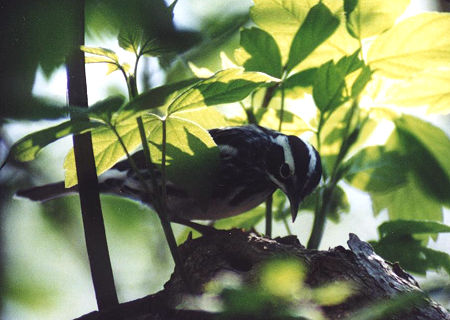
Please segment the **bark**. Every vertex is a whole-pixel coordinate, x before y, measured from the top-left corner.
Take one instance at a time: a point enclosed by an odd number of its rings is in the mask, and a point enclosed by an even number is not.
[[[202,294],[202,287],[222,271],[233,271],[247,280],[252,279],[256,273],[258,265],[268,259],[278,256],[294,257],[300,259],[307,267],[306,283],[312,288],[338,280],[352,281],[356,289],[353,295],[342,304],[330,307],[323,307],[322,310],[328,319],[344,319],[353,315],[357,311],[374,304],[389,300],[403,293],[417,293],[416,298],[411,301],[406,310],[398,310],[388,316],[383,316],[379,319],[450,319],[450,313],[426,296],[412,277],[400,268],[399,264],[391,264],[375,254],[371,246],[367,243],[362,241],[352,233],[347,243],[350,249],[340,246],[326,251],[310,250],[301,245],[295,236],[272,239],[260,237],[253,233],[236,230],[229,231],[215,231],[196,239],[190,239],[179,247],[184,263],[185,270],[190,277],[196,294]],[[171,319],[194,319],[198,320],[221,319],[219,315],[201,311],[193,311],[174,308],[186,292],[183,281],[174,273],[161,292],[100,312],[93,312],[77,319],[89,320],[100,319],[138,319],[142,320]],[[235,317],[232,319],[248,319],[248,317]]]

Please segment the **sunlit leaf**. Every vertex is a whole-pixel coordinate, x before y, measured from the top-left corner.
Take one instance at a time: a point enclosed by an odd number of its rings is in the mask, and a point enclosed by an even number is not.
[[[394,25],[396,19],[404,12],[410,1],[408,0],[389,1],[381,0],[360,0],[358,1],[345,1],[345,3],[349,8],[347,16],[347,27],[350,34],[359,39],[370,37],[381,33]]]
[[[277,78],[281,78],[282,72],[281,58],[279,49],[274,39],[270,34],[261,29],[252,27],[254,28],[242,30],[240,34],[241,37],[240,44],[242,48],[239,48],[235,54],[238,63],[242,65],[246,71],[259,71],[268,74]],[[241,54],[243,50],[246,54]]]
[[[423,71],[410,78],[403,81],[397,82],[389,88],[385,102],[389,104],[394,104],[403,107],[428,106],[427,112],[432,113],[448,114],[450,111],[450,68],[431,68]]]
[[[193,196],[202,199],[208,199],[211,193],[216,177],[217,167],[219,159],[219,151],[213,139],[205,129],[193,122],[173,116],[170,116],[165,119],[167,132],[166,143],[166,157],[167,173],[168,179],[177,185],[180,186]],[[151,141],[149,145],[153,162],[156,164],[161,164],[162,156],[162,136],[163,132],[161,120],[152,129],[150,133]]]
[[[192,110],[178,112],[176,117],[192,121],[198,124],[205,129],[210,129],[224,127],[229,126],[229,123],[225,117],[225,115],[214,108],[206,108],[202,109]]]
[[[191,88],[180,95],[168,108],[168,113],[171,114],[175,112],[207,106],[234,102],[242,100],[250,94],[253,90],[262,85],[275,81],[276,79],[262,73],[256,72],[246,72],[242,69],[227,69],[216,73],[213,77],[201,81]]]
[[[300,28],[294,37],[290,48],[288,60],[286,66],[287,72],[291,71],[294,67],[307,57],[317,47],[329,37],[335,31],[339,24],[339,19],[335,17],[332,13],[321,1],[310,10]]]
[[[199,81],[196,77],[191,79],[183,80],[182,81],[153,88],[139,95],[131,101],[125,105],[123,107],[115,120],[115,121],[119,122],[127,119],[131,117],[136,117],[154,108],[161,107],[170,101],[178,95],[180,91],[190,86]]]
[[[338,281],[313,289],[312,293],[313,300],[322,306],[332,306],[340,304],[346,301],[354,292],[353,288],[349,282]]]
[[[111,123],[112,116],[122,105],[125,100],[124,96],[113,96],[98,102],[93,105],[87,109],[89,117],[94,119],[98,119],[103,121],[107,123]]]
[[[263,267],[261,271],[260,280],[261,290],[277,297],[285,297],[287,298],[299,293],[303,286],[304,279],[306,274],[305,273],[304,267],[298,260],[290,259],[286,259],[282,260],[276,260],[267,262]]]
[[[312,87],[316,72],[317,72],[317,68],[313,68],[304,70],[294,74],[287,78],[283,83],[283,87],[285,91],[285,95],[290,98],[294,99],[303,97],[305,93],[311,94],[312,90]],[[277,92],[281,91],[277,87]]]
[[[378,227],[380,237],[392,236],[393,235],[398,236],[406,234],[427,234],[446,233],[450,232],[450,226],[434,221],[403,220],[396,220],[394,221],[389,221],[385,222]]]
[[[450,30],[450,15],[445,13],[423,13],[405,20],[378,37],[371,46],[367,55],[367,60],[372,69],[388,77],[397,78],[408,78],[415,73],[426,69],[446,66],[450,66],[450,37],[448,37],[448,30]]]
[[[80,46],[81,50],[87,53],[93,54],[99,56],[107,58],[115,62],[118,62],[119,59],[116,53],[112,50],[104,48],[98,47],[94,47]]]
[[[296,114],[288,110],[284,110],[283,117],[282,132],[289,135],[299,135],[307,131],[313,131],[312,127]],[[278,130],[280,121],[281,111],[271,108],[259,108],[255,115],[259,125],[276,130]]]
[[[93,148],[97,171],[97,175],[99,175],[111,167],[125,156],[125,152],[121,146],[115,134],[108,127],[102,127],[92,132]],[[141,143],[141,141],[135,118],[119,123],[116,128],[122,138],[125,145],[131,154]],[[71,149],[66,157],[64,162],[65,176],[65,182],[66,188],[77,184],[77,177],[73,149]],[[147,135],[154,126],[158,123],[159,119],[153,116],[143,117]]]
[[[351,91],[351,96],[356,99],[365,88],[368,82],[371,80],[373,72],[372,71],[369,66],[364,66],[361,70],[360,74],[358,76],[355,80],[352,86]]]
[[[36,158],[37,155],[40,150],[49,144],[69,135],[83,132],[103,125],[99,122],[83,120],[69,120],[58,125],[35,132],[28,135],[16,142],[11,148],[7,159],[14,159],[18,161],[30,161]]]

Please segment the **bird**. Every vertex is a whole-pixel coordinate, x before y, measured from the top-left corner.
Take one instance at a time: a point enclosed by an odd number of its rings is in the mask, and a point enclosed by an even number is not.
[[[322,175],[322,167],[319,153],[312,145],[293,135],[286,135],[277,131],[252,124],[248,125],[210,129],[209,133],[219,149],[219,163],[209,199],[203,200],[192,196],[190,192],[170,181],[166,183],[167,197],[167,213],[169,220],[176,222],[178,220],[216,220],[241,214],[261,204],[277,189],[281,189],[289,201],[292,220],[295,221],[300,203],[318,186]],[[113,194],[139,201],[154,209],[149,196],[144,192],[141,182],[127,159],[121,161],[99,176],[99,189],[101,193]],[[77,192],[77,185],[66,189],[63,181],[17,191],[17,196],[43,202],[69,194]],[[151,187],[150,176],[146,169],[144,153],[140,150],[134,153],[132,157],[141,174]],[[155,166],[153,170],[159,185],[161,181],[161,173]],[[150,193],[155,192],[150,186]],[[204,200],[208,203],[198,203]]]

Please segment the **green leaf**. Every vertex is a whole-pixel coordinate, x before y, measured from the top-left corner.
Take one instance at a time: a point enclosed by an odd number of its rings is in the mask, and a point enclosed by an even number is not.
[[[361,51],[362,50],[358,49],[350,55],[341,57],[339,60],[336,64],[337,69],[339,69],[343,74],[347,75],[355,71],[364,66],[364,62],[359,58]]]
[[[266,73],[277,78],[281,78],[282,74],[281,55],[277,44],[270,34],[261,29],[254,27],[250,29],[243,29],[240,34],[241,37],[240,42],[241,48],[237,49],[235,56],[238,63],[244,67],[246,71],[257,71]]]
[[[164,49],[158,44],[156,39],[146,39],[142,29],[138,29],[136,30],[123,30],[119,33],[118,40],[119,46],[128,51],[133,52],[136,56],[140,56],[144,55],[156,57],[168,51]]]
[[[361,190],[369,192],[386,192],[397,188],[407,183],[406,172],[402,169],[404,165],[403,159],[398,152],[392,151],[386,151],[383,146],[371,146],[363,149],[349,159],[346,165],[351,166],[345,177],[345,178],[351,185]]]
[[[396,78],[408,78],[413,74],[431,68],[437,68],[450,65],[450,38],[447,31],[450,30],[450,15],[446,13],[423,13],[407,19],[401,22],[377,38],[371,46],[367,55],[367,60],[372,69],[387,77]]]
[[[131,117],[137,117],[147,112],[152,109],[164,106],[178,95],[180,91],[194,84],[200,80],[197,78],[193,78],[185,80],[151,89],[139,95],[134,99],[123,106],[115,121],[120,122],[128,119]]]
[[[84,120],[69,120],[55,126],[32,133],[19,140],[12,146],[6,161],[13,159],[24,162],[25,161],[30,161],[36,158],[38,152],[47,145],[69,135],[74,134],[81,133],[97,127],[102,126],[102,123]]]
[[[80,49],[85,52],[88,53],[107,58],[115,62],[117,62],[120,60],[119,59],[116,53],[112,50],[104,48],[98,47],[93,47],[81,46]]]
[[[207,131],[195,123],[172,115],[166,118],[166,128],[167,132],[166,141],[166,166],[168,180],[180,186],[193,196],[200,199],[209,199],[214,184],[216,180],[217,167],[219,163],[219,151],[214,141]],[[156,164],[161,164],[162,156],[162,122],[160,121],[152,129],[149,135],[151,139],[149,144],[152,160]]]
[[[314,80],[313,91],[313,95],[314,101],[318,109],[322,112],[331,112],[344,102],[343,92],[345,85],[345,74],[339,70],[332,60],[319,67]]]
[[[121,107],[125,100],[124,96],[113,96],[98,102],[91,106],[90,108],[86,109],[90,118],[102,120],[106,123],[110,123],[114,113]]]
[[[299,135],[305,132],[314,130],[304,120],[294,113],[284,109],[283,116],[282,132],[289,135]],[[259,108],[256,113],[255,116],[258,124],[264,127],[269,128],[276,130],[279,128],[280,116],[281,111],[270,108]]]
[[[97,171],[98,176],[110,168],[125,156],[125,153],[113,131],[106,127],[102,127],[92,131],[92,136],[93,148]],[[127,149],[131,154],[141,143],[140,135],[135,118],[123,121],[116,125],[116,129],[122,138]],[[70,187],[77,184],[77,177],[73,149],[71,149],[66,157],[64,162],[65,176],[65,186]],[[143,116],[144,125],[147,135],[154,126],[160,121],[159,118],[153,115]]]
[[[414,238],[410,235],[394,236],[390,236],[384,237],[377,242],[371,242],[375,252],[387,260],[395,262],[399,262],[400,266],[408,271],[420,274],[425,274],[429,269],[436,270],[444,268],[449,275],[450,273],[450,256],[444,252],[433,250],[423,246],[422,241]]]
[[[321,2],[311,8],[311,9],[305,19],[295,36],[293,40],[290,48],[288,60],[286,66],[286,70],[289,72],[302,61],[321,44],[332,35],[339,25],[339,19],[335,17],[329,9]]]
[[[254,228],[260,221],[262,221],[265,216],[265,209],[261,206],[259,206],[245,213],[235,216],[218,220],[214,223],[214,227],[218,229],[222,229],[227,230],[234,228],[241,228],[247,230]]]
[[[276,79],[262,73],[256,72],[246,72],[242,69],[236,68],[234,69],[228,69],[220,71],[210,78],[201,81],[177,97],[168,108],[168,114],[172,114],[176,112],[191,109],[220,104],[230,103],[242,100],[250,94],[255,89],[260,86],[276,81]]]
[[[215,128],[225,127],[230,125],[228,120],[225,117],[225,115],[214,108],[206,108],[202,109],[184,111],[181,111],[176,114],[177,118],[180,118],[194,122],[199,125],[203,128],[208,130]]]
[[[450,206],[450,139],[441,129],[415,117],[405,115],[395,120],[399,142],[402,146],[405,157],[405,164],[409,164],[417,178],[420,186],[422,190],[440,203]]]
[[[318,68],[311,68],[306,70],[295,73],[283,81],[283,87],[285,91],[285,95],[290,98],[294,99],[303,97],[305,93],[311,93],[314,79]],[[281,89],[277,87],[276,91],[279,93]]]
[[[397,220],[385,222],[378,227],[378,230],[381,238],[388,236],[398,236],[408,234],[430,234],[445,233],[450,232],[450,226],[437,222],[431,221],[405,220]]]
[[[406,80],[397,82],[388,88],[387,96],[384,102],[388,104],[394,104],[401,107],[413,107],[428,106],[427,113],[449,114],[450,110],[450,68],[431,68],[423,71]]]
[[[405,10],[409,4],[409,0],[388,1],[384,0],[363,0],[357,1],[354,0],[350,1],[345,1],[344,6],[346,14],[346,21],[347,28],[350,34],[357,39],[361,39],[373,36],[379,34],[393,26],[396,20]]]
[[[351,95],[353,98],[357,98],[364,89],[369,81],[371,80],[373,72],[372,71],[369,66],[364,66],[361,71],[360,73],[354,82],[351,89]]]

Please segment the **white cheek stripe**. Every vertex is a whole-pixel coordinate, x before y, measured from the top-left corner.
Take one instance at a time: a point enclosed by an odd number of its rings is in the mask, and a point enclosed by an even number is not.
[[[289,145],[287,136],[280,135],[276,137],[275,141],[283,148],[285,161],[288,165],[290,169],[291,174],[295,174],[295,165],[293,157],[290,146]]]
[[[283,184],[274,177],[274,176],[267,172],[268,175],[271,181],[276,184],[279,188],[285,192],[286,192],[286,191]]]
[[[313,148],[310,144],[305,142],[309,152],[309,163],[307,175],[308,179],[311,176],[315,169],[317,160],[316,155]]]

